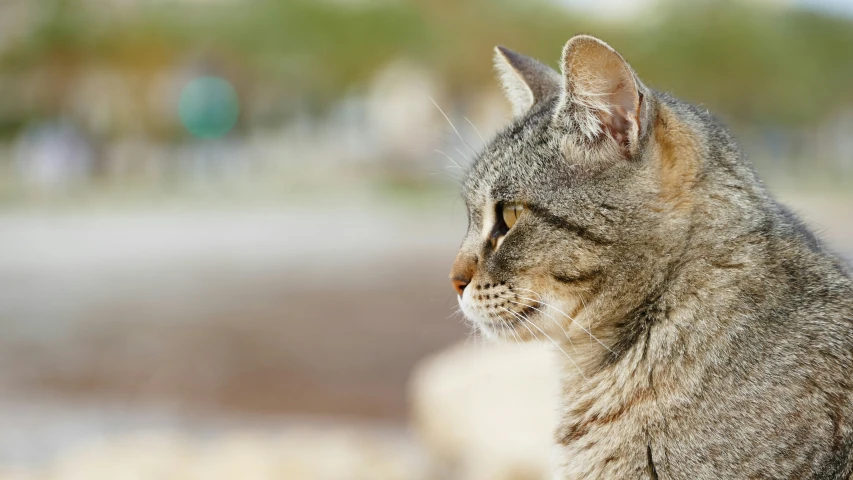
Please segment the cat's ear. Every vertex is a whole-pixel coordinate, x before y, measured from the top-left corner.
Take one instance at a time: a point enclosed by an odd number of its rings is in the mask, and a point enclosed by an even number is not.
[[[535,104],[544,99],[555,95],[560,91],[562,84],[561,77],[556,71],[532,58],[520,54],[498,45],[495,49],[495,67],[499,73],[500,80],[504,91],[512,105],[514,115],[519,116],[529,111]]]
[[[577,35],[568,41],[562,52],[561,67],[563,73],[561,98],[556,113],[556,120],[570,123],[589,139],[608,134],[628,154],[636,153],[642,128],[641,111],[644,87],[621,55],[603,41],[589,35]]]

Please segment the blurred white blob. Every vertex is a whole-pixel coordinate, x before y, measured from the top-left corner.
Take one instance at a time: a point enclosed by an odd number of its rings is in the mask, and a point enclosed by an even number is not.
[[[421,363],[412,378],[412,415],[418,432],[432,452],[447,464],[455,466],[457,478],[468,480],[531,480],[548,478],[553,431],[557,421],[558,374],[554,352],[541,344],[497,344],[473,345],[455,347]]]
[[[61,121],[41,123],[27,129],[18,137],[14,149],[14,157],[17,173],[25,185],[46,191],[60,190],[86,180],[92,170],[94,162],[94,153],[89,141],[72,125]]]

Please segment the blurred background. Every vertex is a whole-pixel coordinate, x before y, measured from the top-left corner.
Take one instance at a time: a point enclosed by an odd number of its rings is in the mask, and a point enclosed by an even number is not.
[[[467,222],[456,187],[462,168],[511,117],[492,71],[492,47],[500,43],[556,66],[562,45],[576,32],[601,36],[622,53],[649,86],[701,104],[727,121],[773,191],[807,219],[840,254],[853,259],[853,2],[846,0],[704,0],[693,2],[636,0],[0,0],[0,478],[34,478],[523,479],[543,478],[540,442],[547,446],[549,423],[547,364],[538,352],[492,351],[473,340],[460,316],[446,275]],[[504,455],[500,449],[513,442],[528,442]]]

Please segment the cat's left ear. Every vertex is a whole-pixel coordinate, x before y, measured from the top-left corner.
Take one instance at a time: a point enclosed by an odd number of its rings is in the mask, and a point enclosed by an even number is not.
[[[639,149],[639,141],[643,133],[643,102],[645,88],[621,55],[603,41],[589,35],[577,35],[568,41],[563,50],[561,62],[563,77],[563,87],[558,108],[555,115],[555,120],[568,123],[590,140],[602,135],[608,135],[620,146],[625,154],[632,155]]]
[[[539,102],[557,95],[560,90],[562,82],[560,76],[556,71],[532,58],[518,53],[502,46],[496,46],[495,51],[495,67],[499,74],[499,78],[504,91],[513,108],[513,112],[516,117],[523,115]]]

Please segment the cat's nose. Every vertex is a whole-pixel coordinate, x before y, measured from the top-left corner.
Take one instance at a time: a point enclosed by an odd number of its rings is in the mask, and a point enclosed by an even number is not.
[[[451,282],[458,295],[462,295],[466,286],[470,283],[470,279],[466,279],[458,277],[451,278]]]
[[[474,276],[477,260],[476,256],[460,252],[456,258],[451,269],[450,276],[451,282],[458,295],[462,295],[466,287],[471,281]]]

